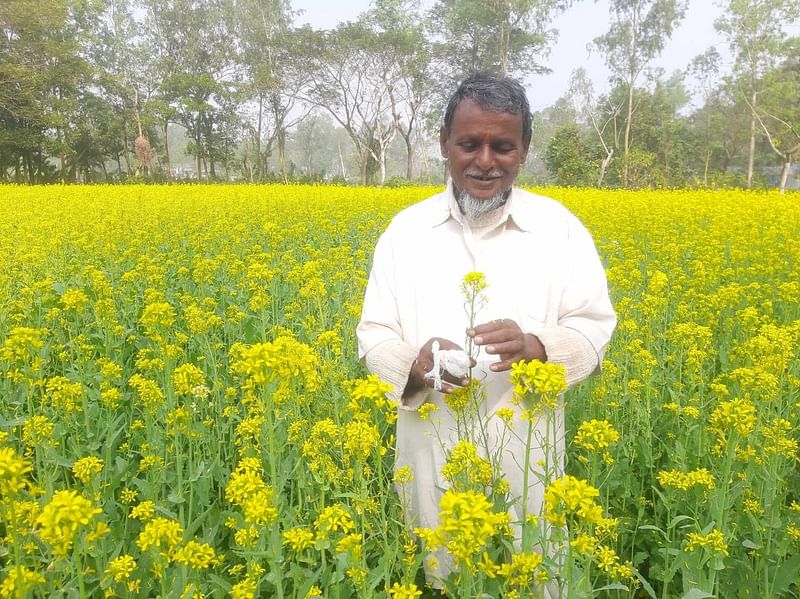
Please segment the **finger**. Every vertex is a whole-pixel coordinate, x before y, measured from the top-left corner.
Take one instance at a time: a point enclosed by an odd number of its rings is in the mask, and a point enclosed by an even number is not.
[[[457,377],[446,371],[442,371],[440,378],[443,383],[447,383],[451,385],[461,387],[469,384],[469,379],[465,377],[461,378]],[[428,376],[429,370],[423,376],[427,385],[433,388],[434,384],[434,377]]]
[[[469,379],[465,377],[463,378],[457,377],[453,375],[447,371],[444,371],[441,376],[442,380],[452,384],[456,386],[465,386],[469,383]]]
[[[474,342],[478,345],[500,344],[514,340],[519,340],[521,336],[519,330],[514,328],[502,328],[496,330],[479,334],[474,337]]]
[[[440,339],[440,350],[455,350],[464,351],[462,347],[455,343],[451,341],[443,339]]]
[[[513,363],[519,360],[511,358],[513,359],[504,359],[500,361],[490,365],[490,370],[494,372],[501,372],[510,370]]]
[[[477,325],[467,331],[467,334],[471,336],[479,335],[492,332],[499,329],[506,327],[509,321],[506,319],[499,319]]]
[[[445,394],[449,394],[456,390],[457,387],[465,386],[460,383],[456,385],[446,382],[445,383],[443,378],[441,387],[438,391]],[[425,385],[432,389],[437,390],[434,385],[434,382],[432,378],[425,378]]]
[[[502,358],[505,355],[515,355],[521,353],[524,345],[522,339],[517,338],[509,341],[500,342],[496,343],[492,343],[486,346],[486,352],[489,354],[500,354]]]

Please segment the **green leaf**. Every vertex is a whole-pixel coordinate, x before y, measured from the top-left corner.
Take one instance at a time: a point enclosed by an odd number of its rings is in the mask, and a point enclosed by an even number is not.
[[[593,590],[594,593],[597,594],[601,592],[614,590],[629,591],[629,589],[626,585],[619,583],[613,583]]]
[[[691,517],[687,515],[679,515],[675,517],[670,521],[669,528],[673,528],[677,526],[680,522],[687,520],[693,521],[694,519]]]
[[[796,554],[782,563],[773,580],[772,595],[776,596],[789,589],[789,587],[797,578],[797,574],[800,569],[800,554]]]
[[[637,571],[634,572],[636,576],[643,588],[652,599],[657,599],[657,596],[654,590],[647,580]]]
[[[703,599],[710,598],[714,597],[714,595],[698,588],[692,588],[682,596],[682,599]]]
[[[656,532],[660,533],[662,537],[666,540],[668,540],[668,537],[665,531],[658,527],[653,525],[642,525],[638,527],[638,530],[656,531]]]
[[[210,574],[209,578],[217,587],[225,592],[229,592],[232,587],[230,582],[224,578],[218,575],[214,574]]]

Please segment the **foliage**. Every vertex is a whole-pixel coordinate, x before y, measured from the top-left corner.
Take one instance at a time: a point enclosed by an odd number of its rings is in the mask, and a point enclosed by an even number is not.
[[[422,587],[423,544],[402,526],[400,487],[414,472],[392,472],[395,409],[384,400],[385,386],[361,370],[354,335],[375,238],[399,209],[434,192],[433,188],[370,189],[305,186],[175,186],[7,187],[0,204],[0,515],[6,553],[0,570],[0,591],[5,594],[154,596],[417,597]],[[682,596],[797,597],[800,526],[797,461],[800,426],[800,272],[800,209],[797,197],[772,193],[544,189],[570,207],[591,230],[605,265],[619,324],[599,375],[567,392],[567,474],[548,485],[542,517],[570,536],[568,563],[549,560],[550,553],[516,547],[504,531],[505,507],[488,502],[489,490],[475,484],[495,475],[489,462],[463,444],[446,470],[456,488],[441,507],[448,526],[421,533],[462,556],[463,576],[448,580],[448,596],[530,596],[545,578],[589,594],[613,597]],[[544,407],[554,402],[564,376],[535,363],[514,367],[520,393]],[[492,294],[492,282],[471,274],[465,293]],[[543,542],[531,517],[526,544]]]
[[[597,178],[598,155],[593,151],[582,137],[579,129],[576,125],[568,126],[558,129],[548,145],[545,156],[545,162],[549,171],[554,174],[558,185],[573,186],[588,186],[594,183]]]

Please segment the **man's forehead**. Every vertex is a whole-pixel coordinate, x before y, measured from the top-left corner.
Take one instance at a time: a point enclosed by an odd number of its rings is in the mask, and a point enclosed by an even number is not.
[[[516,132],[522,133],[524,128],[523,117],[520,113],[513,112],[495,107],[485,107],[475,102],[465,99],[456,108],[454,112],[451,127],[456,126],[460,129],[465,128],[495,127],[500,126],[512,129]]]
[[[499,106],[494,104],[478,101],[472,98],[466,97],[461,100],[457,105],[453,113],[454,117],[461,112],[474,111],[478,111],[486,113],[505,115],[522,118],[522,113],[509,110],[507,106]]]

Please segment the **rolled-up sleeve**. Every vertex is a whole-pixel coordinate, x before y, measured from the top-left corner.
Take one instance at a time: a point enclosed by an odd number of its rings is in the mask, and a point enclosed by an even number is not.
[[[402,397],[413,362],[417,358],[419,349],[404,341],[398,313],[394,255],[389,231],[380,237],[375,249],[372,267],[365,295],[361,319],[357,327],[359,356],[369,371],[375,374],[384,381],[392,385],[392,390],[387,395],[389,399],[397,403],[401,409],[413,410],[419,407],[428,397],[427,388],[407,397]]]
[[[544,346],[548,361],[562,363],[567,371],[567,382],[571,385],[599,371],[605,351],[617,321],[609,296],[607,282],[603,266],[590,234],[577,219],[571,219],[568,236],[564,252],[567,273],[558,304],[558,314],[548,323],[531,323],[526,331],[536,335]]]

